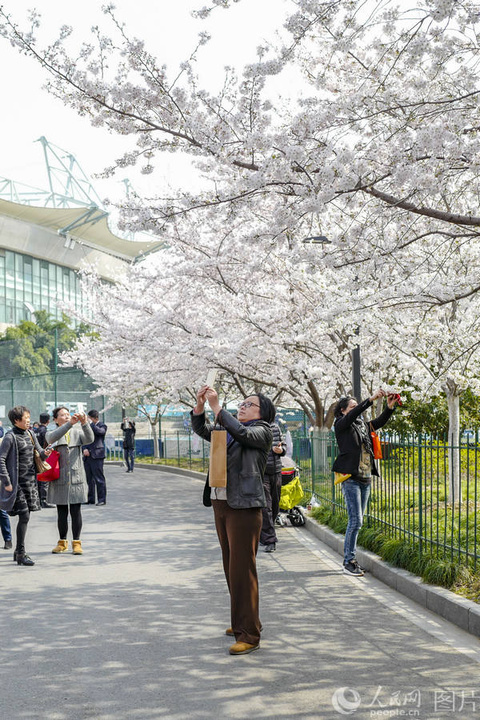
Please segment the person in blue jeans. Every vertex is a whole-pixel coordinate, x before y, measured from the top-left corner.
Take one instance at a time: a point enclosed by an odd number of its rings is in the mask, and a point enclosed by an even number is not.
[[[4,549],[12,549],[12,538],[11,527],[9,517],[5,510],[0,510],[0,527],[3,539],[4,539]]]
[[[332,468],[333,472],[347,476],[341,484],[347,510],[348,520],[344,544],[344,558],[343,569],[346,574],[361,577],[365,573],[356,560],[356,550],[358,534],[361,528],[371,488],[372,476],[379,476],[374,457],[369,424],[376,430],[384,426],[393,414],[398,397],[396,394],[388,394],[380,388],[369,398],[359,403],[351,396],[341,398],[336,405],[334,428],[339,451]],[[374,401],[387,395],[387,406],[383,412],[368,424],[361,415],[372,405]]]

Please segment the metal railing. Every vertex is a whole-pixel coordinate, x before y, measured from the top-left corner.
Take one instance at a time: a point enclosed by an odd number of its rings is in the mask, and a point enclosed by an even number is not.
[[[454,442],[425,435],[407,436],[385,434],[382,442],[384,458],[378,462],[380,477],[373,480],[371,494],[364,524],[377,527],[388,537],[407,541],[416,547],[420,553],[467,565],[475,569],[480,562],[480,435],[458,439]],[[331,467],[337,451],[334,433],[327,432],[293,439],[293,458],[300,471],[300,478],[305,491],[305,504],[313,496],[322,505],[346,517],[346,510],[340,484],[335,486]],[[208,470],[209,444],[190,432],[163,433],[160,444],[161,462],[204,472]],[[137,439],[137,458],[152,461],[153,441]],[[122,457],[121,444],[118,440],[112,456]],[[139,455],[139,441],[147,444]],[[452,480],[454,476],[458,479],[457,487]]]
[[[480,558],[478,514],[480,509],[480,445],[478,436],[445,440],[426,435],[400,436],[389,434],[383,442],[383,459],[378,462],[380,477],[374,479],[364,524],[377,527],[388,537],[407,541],[416,547],[420,553],[477,568]],[[312,447],[310,474],[311,489],[320,504],[329,506],[332,512],[347,515],[340,484],[335,486],[331,466],[337,450],[333,432],[311,439]]]

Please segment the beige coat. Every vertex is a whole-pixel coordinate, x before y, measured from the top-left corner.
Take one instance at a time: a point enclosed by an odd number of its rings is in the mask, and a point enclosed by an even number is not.
[[[58,479],[48,483],[47,501],[57,505],[62,505],[83,503],[87,501],[88,489],[84,468],[82,446],[93,442],[94,435],[89,423],[83,426],[78,423],[73,425],[69,422],[46,433],[46,440],[48,444],[52,444],[60,455],[59,461],[60,475]],[[68,445],[65,436],[69,431],[69,440]]]

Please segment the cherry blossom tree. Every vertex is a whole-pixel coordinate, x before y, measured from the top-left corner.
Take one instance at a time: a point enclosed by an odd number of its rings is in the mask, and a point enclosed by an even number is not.
[[[176,71],[168,68],[122,25],[111,4],[104,9],[113,31],[108,35],[99,30],[76,54],[72,47],[72,29],[64,27],[55,42],[43,49],[37,40],[39,15],[32,13],[31,28],[22,32],[5,10],[0,10],[2,35],[41,63],[49,75],[48,89],[94,123],[136,139],[136,147],[105,172],[139,163],[151,174],[164,153],[188,155],[205,179],[200,191],[183,190],[150,199],[131,196],[122,208],[123,228],[160,233],[171,254],[160,268],[141,266],[133,271],[127,285],[109,291],[118,312],[99,320],[102,338],[114,354],[130,357],[146,386],[162,361],[162,384],[178,394],[205,377],[205,367],[218,367],[239,391],[251,385],[271,387],[323,420],[332,399],[349,387],[349,352],[359,339],[364,357],[364,386],[385,375],[387,366],[408,377],[413,365],[429,378],[440,357],[447,357],[445,333],[421,334],[441,326],[441,319],[460,314],[479,290],[479,233],[478,46],[479,15],[471,0],[422,0],[410,6],[393,2],[367,3],[357,0],[294,0],[279,43],[260,48],[257,61],[246,66],[239,77],[230,69],[220,92],[207,91],[195,74],[195,64],[208,37],[201,33],[198,51]],[[396,349],[378,329],[405,323],[401,331],[402,343]],[[455,341],[467,351],[466,324],[455,321]],[[302,239],[314,235],[326,236],[329,242],[320,248],[303,246]],[[295,83],[295,93],[275,91],[283,80]],[[439,375],[447,387],[450,356]],[[455,370],[451,380],[461,388],[460,378]],[[205,8],[198,16],[208,18],[212,8]],[[422,365],[422,358],[431,351],[435,356]],[[228,0],[212,4],[229,9]]]
[[[480,392],[480,341],[476,330],[480,313],[480,303],[477,295],[445,306],[437,307],[427,313],[409,310],[403,320],[408,324],[407,329],[400,322],[387,328],[387,343],[393,347],[402,373],[418,389],[425,400],[443,390],[447,399],[449,414],[448,442],[449,446],[449,501],[461,502],[459,435],[460,437],[460,397],[467,388]]]
[[[337,356],[342,341],[340,331],[322,321],[319,313],[311,312],[312,301],[303,299],[304,306],[289,291],[288,275],[283,287],[254,262],[248,272],[233,259],[229,264],[234,275],[229,275],[227,267],[199,272],[198,266],[170,249],[159,253],[151,263],[132,267],[124,280],[117,285],[103,286],[94,275],[86,279],[88,294],[98,311],[94,322],[99,338],[95,342],[79,344],[77,350],[64,357],[65,362],[78,364],[88,370],[107,395],[124,385],[127,367],[134,387],[156,383],[161,376],[164,395],[188,405],[195,404],[195,389],[204,382],[209,367],[218,369],[224,396],[230,399],[262,390],[271,395],[276,402],[300,405],[309,416],[312,425],[332,424],[326,412],[343,377],[347,383],[349,358]]]
[[[20,31],[4,9],[1,32],[22,51],[35,57],[49,73],[48,89],[97,124],[137,138],[137,146],[116,164],[120,166],[141,162],[145,172],[154,172],[156,159],[166,151],[188,153],[209,181],[197,194],[183,193],[146,202],[133,198],[124,208],[125,227],[160,232],[175,222],[181,227],[188,214],[197,222],[213,216],[219,227],[240,214],[253,219],[248,237],[250,246],[270,245],[288,234],[297,241],[318,224],[331,241],[331,262],[336,268],[352,263],[357,277],[371,271],[373,256],[378,272],[400,268],[395,285],[380,293],[390,301],[403,297],[406,288],[413,299],[440,304],[478,291],[478,276],[455,257],[460,246],[475,247],[480,219],[476,214],[478,182],[478,14],[471,0],[424,0],[402,9],[395,2],[365,3],[360,0],[292,1],[292,12],[283,30],[284,44],[260,48],[258,62],[247,65],[239,79],[230,70],[220,94],[207,93],[195,75],[195,53],[177,74],[152,55],[143,41],[130,37],[110,4],[104,10],[111,23],[111,36],[98,31],[77,55],[70,52],[72,29],[64,26],[55,42],[42,50],[35,39],[40,17],[33,12],[30,30]],[[271,99],[271,80],[293,71],[300,80],[297,94]],[[434,253],[438,273],[422,283],[424,261]],[[202,32],[198,53],[208,37]],[[199,12],[200,17],[208,16],[209,8]],[[213,3],[228,8],[228,2]]]

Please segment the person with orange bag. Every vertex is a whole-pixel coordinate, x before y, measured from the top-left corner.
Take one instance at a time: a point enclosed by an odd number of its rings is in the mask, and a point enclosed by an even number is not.
[[[338,401],[334,411],[335,417],[334,428],[339,451],[332,468],[336,476],[336,482],[340,481],[348,515],[348,522],[345,535],[343,572],[359,578],[365,573],[356,560],[356,549],[358,534],[361,528],[371,488],[372,476],[379,476],[374,456],[371,433],[371,429],[376,430],[382,427],[387,423],[394,411],[396,403],[400,401],[400,396],[394,393],[387,393],[381,387],[369,398],[359,403],[351,396],[343,397]],[[375,400],[387,396],[387,407],[379,416],[368,423],[362,418],[362,414],[372,405]]]

